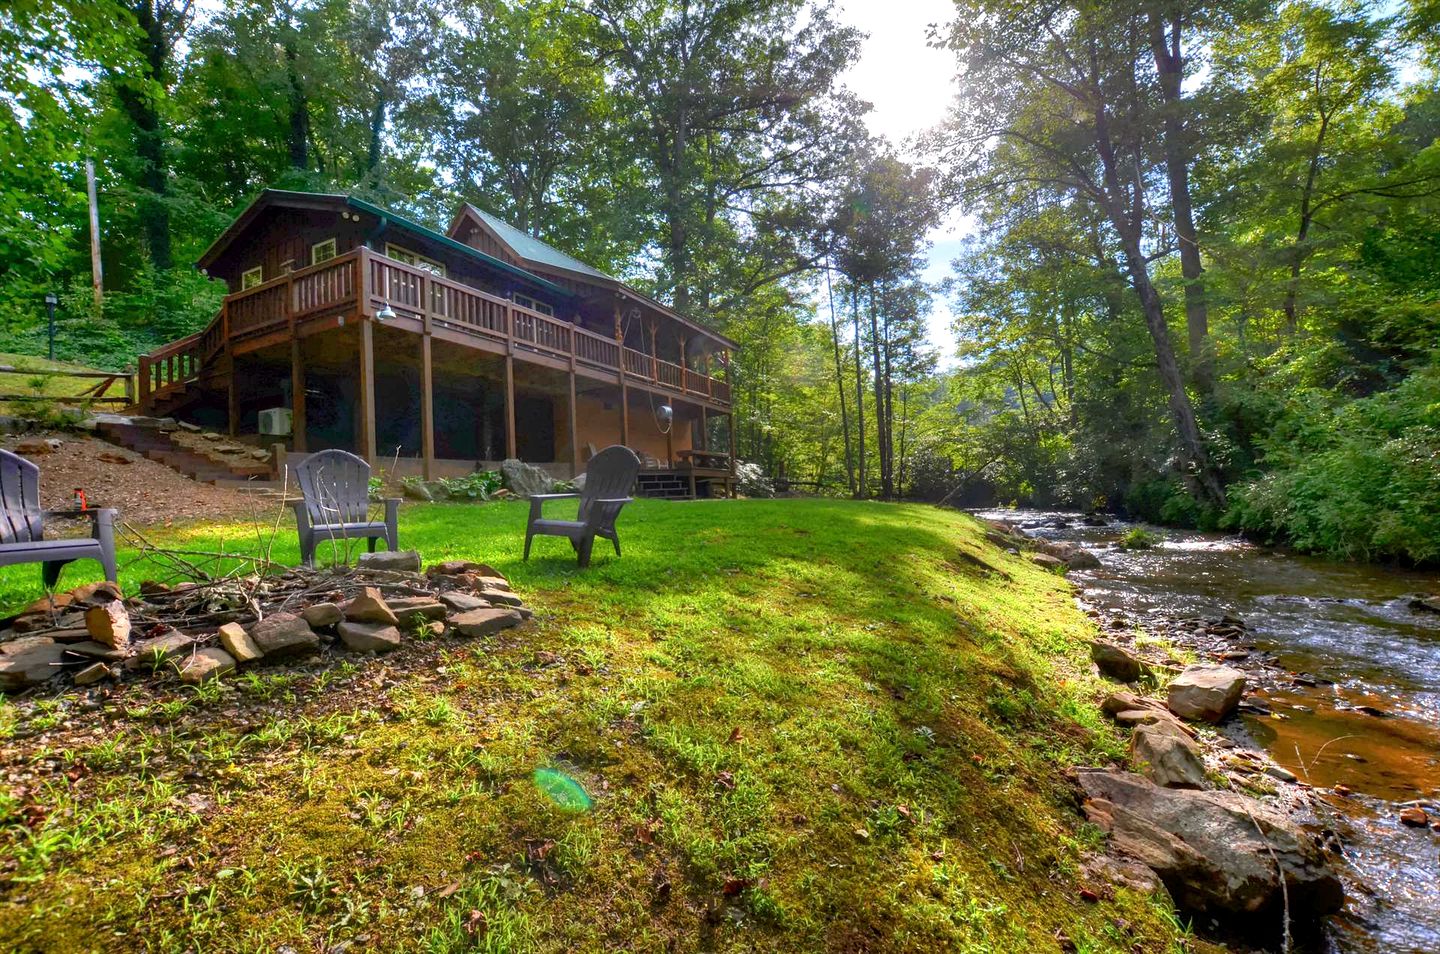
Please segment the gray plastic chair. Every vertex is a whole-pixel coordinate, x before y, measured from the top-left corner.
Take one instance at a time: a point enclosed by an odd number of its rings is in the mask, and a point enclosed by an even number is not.
[[[640,468],[640,461],[634,452],[624,446],[614,445],[599,452],[586,465],[584,490],[579,493],[532,495],[524,549],[524,559],[529,560],[532,538],[537,535],[563,536],[569,539],[577,554],[580,568],[588,567],[595,537],[602,537],[611,541],[618,556],[622,553],[615,522],[623,506],[633,500],[631,496]],[[578,519],[574,521],[542,519],[542,507],[548,500],[580,498]]]
[[[43,583],[47,589],[55,588],[64,565],[79,559],[93,559],[101,562],[107,581],[117,581],[113,529],[116,510],[108,508],[97,508],[80,512],[91,520],[91,538],[43,539],[45,517],[69,515],[41,510],[39,494],[39,469],[37,465],[11,452],[0,450],[0,566],[41,562]]]
[[[370,465],[360,457],[341,450],[332,449],[311,454],[292,467],[303,498],[289,502],[296,513],[302,562],[313,567],[316,547],[322,540],[367,539],[370,552],[374,552],[377,539],[384,539],[389,550],[397,550],[399,497],[385,499],[385,517],[383,521],[369,520],[369,493]]]

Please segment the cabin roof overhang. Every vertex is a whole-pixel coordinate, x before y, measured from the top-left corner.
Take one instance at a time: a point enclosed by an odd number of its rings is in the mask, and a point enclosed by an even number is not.
[[[583,264],[560,252],[554,261],[529,258],[509,239],[491,224],[489,217],[467,201],[452,219],[446,234],[454,241],[467,220],[473,227],[480,228],[507,249],[520,261],[533,268],[556,272],[586,283],[615,292],[622,299],[632,299],[642,303],[700,335],[711,338],[731,350],[739,350],[739,343],[682,315],[660,302],[617,279]],[[567,267],[563,262],[569,259],[582,267]]]
[[[209,269],[269,208],[277,207],[337,211],[348,209],[375,217],[383,223],[414,233],[448,251],[452,251],[500,272],[529,286],[564,300],[573,301],[577,296],[569,290],[527,270],[486,254],[447,235],[424,226],[402,215],[355,197],[342,194],[311,193],[266,189],[246,207],[197,260],[196,268]]]

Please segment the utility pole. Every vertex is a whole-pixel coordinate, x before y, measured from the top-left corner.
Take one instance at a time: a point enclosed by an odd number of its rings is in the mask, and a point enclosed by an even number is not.
[[[96,314],[100,314],[103,304],[103,283],[97,191],[94,164],[93,160],[87,159],[85,164],[86,170],[89,211],[92,276]]]

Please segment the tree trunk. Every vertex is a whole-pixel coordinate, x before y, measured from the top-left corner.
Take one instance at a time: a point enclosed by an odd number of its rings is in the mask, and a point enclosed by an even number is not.
[[[884,393],[885,384],[882,365],[882,343],[879,331],[875,289],[872,281],[869,293],[870,324],[872,337],[871,348],[874,379],[873,383],[876,405],[874,414],[876,423],[876,444],[881,481],[881,494],[883,499],[890,499],[893,489],[888,467],[886,447],[887,443],[886,430],[887,426]]]
[[[1164,102],[1164,149],[1172,209],[1181,262],[1192,380],[1202,394],[1211,395],[1214,387],[1214,354],[1208,327],[1208,313],[1203,280],[1203,268],[1189,189],[1190,150],[1186,135],[1182,86],[1184,71],[1179,17],[1172,19],[1168,26],[1153,12],[1149,20],[1150,43]]]
[[[288,102],[289,114],[289,126],[288,147],[290,163],[294,169],[309,170],[309,150],[310,128],[308,109],[308,100],[304,91],[298,67],[298,53],[293,39],[287,39],[284,48],[289,86]]]
[[[131,85],[121,77],[116,84],[116,92],[122,108],[134,128],[135,148],[139,169],[137,180],[140,196],[137,206],[141,229],[150,259],[156,269],[168,269],[173,265],[168,202],[168,160],[165,141],[166,134],[157,96],[163,94],[169,43],[153,3],[148,0],[131,6],[143,36],[140,42],[146,73],[143,84]]]
[[[1283,310],[1286,317],[1286,334],[1293,337],[1298,332],[1298,295],[1299,281],[1304,260],[1307,256],[1305,246],[1313,219],[1312,206],[1315,188],[1324,152],[1324,143],[1328,130],[1330,114],[1322,110],[1320,124],[1309,160],[1306,181],[1302,191],[1296,242],[1290,257],[1290,273],[1283,305]]]
[[[366,167],[366,173],[373,173],[379,166],[382,154],[383,131],[386,122],[387,104],[383,91],[377,89],[375,103],[373,107],[370,122],[370,137]]]
[[[827,260],[826,276],[827,294],[829,299],[836,381],[841,411],[847,481],[849,491],[853,497],[856,491],[855,474],[850,435],[845,383],[843,379],[843,366],[839,336],[838,320],[834,305],[830,268]]]
[[[852,318],[854,333],[856,382],[857,452],[857,482],[855,494],[857,499],[863,499],[867,494],[866,475],[865,427],[862,348],[861,341],[858,286],[852,283]]]
[[[1136,181],[1128,191],[1121,183],[1106,107],[1103,102],[1094,105],[1094,135],[1103,177],[1104,208],[1121,241],[1125,269],[1138,296],[1156,356],[1157,368],[1168,397],[1169,406],[1183,454],[1191,466],[1201,498],[1216,506],[1224,506],[1225,493],[1206,450],[1175,356],[1161,300],[1150,279],[1141,244],[1144,216],[1142,186]]]

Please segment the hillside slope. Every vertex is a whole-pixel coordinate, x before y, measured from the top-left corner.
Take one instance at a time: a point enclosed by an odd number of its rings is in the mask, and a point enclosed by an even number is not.
[[[970,518],[932,508],[831,501],[639,502],[621,520],[626,554],[579,573],[563,540],[540,541],[531,563],[518,561],[524,506],[407,506],[401,538],[431,561],[464,557],[492,562],[538,610],[536,622],[491,641],[425,640],[385,658],[336,656],[301,670],[259,669],[218,689],[120,693],[80,715],[73,690],[59,703],[12,702],[0,710],[9,800],[0,788],[0,949],[321,950],[344,940],[369,950],[482,951],[1170,951],[1183,942],[1165,903],[1084,880],[1081,858],[1100,838],[1080,820],[1064,769],[1119,754],[1114,732],[1098,718],[1086,652],[1087,625],[1061,579],[991,547]],[[170,532],[191,549],[258,547],[254,527],[228,526]],[[12,604],[34,581],[0,572],[0,593]],[[582,787],[537,785],[536,769],[558,771]],[[283,533],[275,555],[294,562],[294,534]]]

